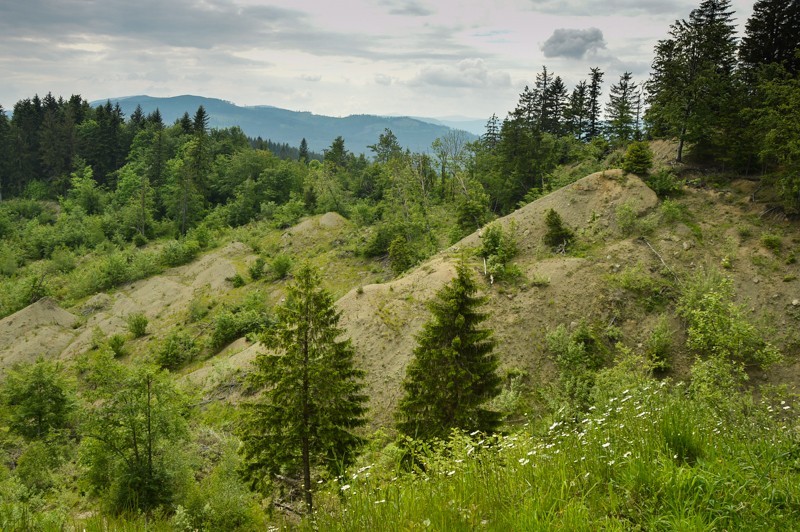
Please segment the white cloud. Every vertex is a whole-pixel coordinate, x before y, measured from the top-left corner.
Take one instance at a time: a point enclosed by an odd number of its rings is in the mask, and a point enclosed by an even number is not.
[[[509,87],[511,79],[508,73],[489,69],[484,60],[480,58],[467,58],[459,61],[455,64],[449,64],[435,65],[423,67],[411,81],[411,85],[430,85],[448,87],[471,87],[475,88],[498,87]]]
[[[556,29],[553,33],[541,46],[544,56],[549,58],[554,57],[558,57],[578,59],[584,58],[588,52],[600,49],[605,48],[606,44],[601,30],[597,28],[590,28],[586,29]]]

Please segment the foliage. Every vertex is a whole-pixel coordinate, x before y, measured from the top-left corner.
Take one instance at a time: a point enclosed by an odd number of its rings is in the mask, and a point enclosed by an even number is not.
[[[404,395],[399,404],[397,426],[401,432],[415,438],[428,439],[446,437],[452,429],[473,430],[491,432],[499,426],[500,414],[487,408],[485,404],[501,392],[501,380],[497,373],[498,362],[491,330],[479,327],[488,316],[478,311],[486,298],[477,296],[477,285],[463,262],[457,266],[457,277],[438,292],[435,300],[429,304],[431,317],[417,337],[417,345],[403,381]]]
[[[645,352],[648,358],[652,362],[654,369],[663,370],[669,370],[671,365],[669,359],[674,347],[673,335],[674,333],[666,316],[661,316],[645,342]]]
[[[179,368],[184,365],[195,357],[199,350],[194,339],[188,332],[178,329],[173,329],[163,341],[155,354],[155,361],[160,367],[174,370]]]
[[[126,320],[128,325],[129,332],[133,335],[134,338],[139,338],[145,335],[147,331],[148,321],[147,317],[142,313],[133,313],[128,315]]]
[[[125,346],[126,340],[125,336],[118,334],[114,334],[108,338],[106,343],[109,349],[115,358],[119,358],[125,356],[126,352]]]
[[[560,215],[554,209],[549,209],[545,215],[545,224],[547,228],[544,238],[545,244],[552,250],[558,250],[565,252],[574,239],[574,232],[568,227],[564,223]]]
[[[416,258],[410,245],[404,236],[398,236],[393,239],[389,245],[388,252],[389,260],[393,271],[397,275],[411,268],[416,262]]]
[[[354,352],[349,340],[340,339],[344,331],[338,326],[339,316],[329,292],[322,288],[319,274],[308,265],[303,265],[288,288],[285,303],[276,309],[276,322],[261,339],[272,352],[259,354],[255,362],[255,370],[249,379],[252,386],[260,391],[259,398],[244,407],[240,431],[244,461],[244,474],[254,488],[264,491],[272,484],[275,475],[280,474],[293,478],[300,475],[308,511],[312,512],[311,475],[313,466],[324,466],[331,474],[339,474],[353,462],[355,453],[363,440],[352,431],[363,424],[366,398],[362,393],[364,372],[354,367]]]
[[[681,192],[681,186],[673,172],[666,169],[662,169],[651,174],[645,179],[645,183],[654,191],[659,198],[665,198],[677,195]]]
[[[479,255],[485,259],[487,272],[492,275],[492,279],[501,281],[521,277],[521,270],[510,262],[518,253],[518,246],[516,236],[516,225],[513,220],[506,229],[499,223],[494,223],[486,227],[481,235],[482,241]]]
[[[84,438],[81,446],[82,458],[88,468],[86,480],[95,492],[101,495],[110,508],[116,512],[139,509],[149,511],[172,501],[186,472],[180,470],[182,462],[178,457],[181,451],[180,442],[186,438],[186,399],[166,373],[150,365],[124,366],[102,353],[90,361],[83,376],[84,395],[88,401],[82,432]]]
[[[781,236],[773,233],[766,232],[761,235],[760,240],[761,244],[766,248],[776,253],[780,253],[782,246],[782,240]]]
[[[567,414],[584,411],[589,405],[597,371],[605,361],[607,350],[602,342],[591,328],[586,323],[582,323],[571,333],[563,324],[558,326],[555,330],[548,332],[546,338],[548,350],[559,372],[558,394],[564,401],[563,406]]]
[[[653,154],[647,142],[637,141],[630,144],[626,151],[622,165],[622,169],[626,172],[642,176],[646,176],[652,167],[652,162]]]
[[[199,243],[195,240],[175,240],[168,243],[161,252],[161,260],[164,265],[173,267],[182,265],[192,261],[198,255],[200,248]]]
[[[28,439],[45,439],[52,433],[68,427],[71,423],[71,417],[75,407],[70,388],[59,365],[40,358],[32,364],[14,366],[7,373],[0,389],[0,398],[8,416],[8,425],[11,430]]]
[[[293,261],[290,255],[283,253],[279,253],[274,256],[271,262],[270,267],[274,279],[278,280],[286,278],[291,270],[293,263]]]
[[[252,280],[255,281],[259,280],[263,276],[266,263],[265,259],[262,257],[257,257],[255,261],[248,268],[248,272]]]
[[[249,334],[259,333],[270,324],[270,317],[262,295],[258,290],[249,294],[247,299],[239,305],[223,309],[213,318],[213,329],[210,340],[210,345],[214,350],[218,350],[234,340]]]
[[[688,327],[687,346],[697,357],[718,358],[728,362],[735,362],[766,367],[779,361],[781,357],[779,351],[762,337],[761,333],[747,316],[744,309],[733,301],[734,294],[733,285],[730,279],[712,271],[703,276],[699,276],[686,284],[678,302],[678,313],[686,320]]]

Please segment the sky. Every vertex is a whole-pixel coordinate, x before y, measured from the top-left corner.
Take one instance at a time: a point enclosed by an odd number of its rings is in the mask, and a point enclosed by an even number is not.
[[[654,46],[676,19],[685,18],[701,0],[336,0],[265,1],[253,0],[0,0],[0,104],[9,111],[18,100],[49,92],[66,97],[77,93],[89,101],[134,95],[171,96],[190,94],[224,99],[239,105],[267,105],[334,116],[361,114],[485,118],[495,113],[502,118],[514,107],[525,84],[532,84],[543,66],[563,78],[569,90],[597,65],[605,72],[604,96],[624,71],[631,71],[636,82],[647,79]],[[740,30],[752,10],[752,0],[732,0]]]

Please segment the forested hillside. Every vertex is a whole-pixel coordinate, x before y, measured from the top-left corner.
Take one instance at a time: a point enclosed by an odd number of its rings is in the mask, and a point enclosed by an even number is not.
[[[790,529],[800,522],[800,426],[795,412],[800,381],[800,283],[797,266],[800,204],[800,3],[760,0],[738,39],[729,0],[704,0],[656,45],[651,78],[606,80],[601,69],[587,65],[587,78],[568,90],[562,78],[544,66],[504,118],[490,117],[479,140],[447,129],[421,154],[404,149],[391,128],[376,133],[367,155],[353,153],[343,132],[317,155],[303,136],[296,146],[249,138],[239,127],[212,128],[204,105],[168,124],[159,110],[126,112],[109,102],[92,108],[82,97],[32,96],[0,116],[0,530],[258,530],[287,528],[359,530],[460,529]]]

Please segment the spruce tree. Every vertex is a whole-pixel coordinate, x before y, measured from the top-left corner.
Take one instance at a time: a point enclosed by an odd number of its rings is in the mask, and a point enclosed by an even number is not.
[[[609,101],[606,107],[606,115],[608,122],[608,131],[610,139],[619,145],[623,145],[634,138],[636,131],[636,118],[638,91],[638,85],[634,83],[630,72],[625,72],[620,78],[619,82],[611,87]]]
[[[602,133],[602,124],[600,118],[601,109],[600,98],[602,91],[602,82],[604,74],[599,67],[590,68],[590,81],[588,86],[587,113],[587,129],[586,140],[590,140],[598,136]]]
[[[362,393],[364,372],[354,367],[354,349],[349,339],[341,339],[343,331],[338,325],[340,314],[335,308],[331,294],[320,286],[320,274],[308,265],[304,265],[288,289],[285,303],[276,309],[276,324],[261,338],[270,351],[257,356],[250,383],[261,390],[259,399],[246,405],[240,430],[243,443],[244,473],[254,488],[267,489],[278,474],[288,478],[303,477],[300,481],[309,513],[313,510],[311,473],[314,466],[324,466],[334,474],[339,474],[354,461],[355,452],[364,440],[352,431],[365,424],[365,404],[367,397]]]
[[[403,386],[405,394],[399,405],[397,426],[401,432],[412,437],[426,439],[447,437],[452,429],[494,431],[500,423],[500,413],[485,408],[485,403],[499,394],[501,381],[497,373],[498,361],[491,329],[479,327],[488,317],[478,309],[487,299],[477,295],[477,285],[463,263],[457,267],[457,277],[438,292],[436,298],[429,306],[432,315],[418,336],[413,359],[408,367]]]
[[[298,151],[298,160],[303,163],[308,164],[309,160],[309,154],[308,145],[306,139],[302,138]]]
[[[752,71],[763,65],[775,63],[783,65],[790,74],[797,74],[800,69],[800,57],[796,54],[800,44],[800,0],[757,0],[753,6],[753,13],[746,23],[745,35],[742,40],[739,52],[739,59],[746,71]]]

